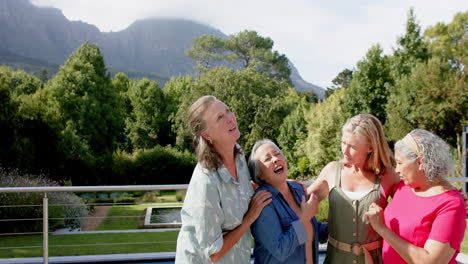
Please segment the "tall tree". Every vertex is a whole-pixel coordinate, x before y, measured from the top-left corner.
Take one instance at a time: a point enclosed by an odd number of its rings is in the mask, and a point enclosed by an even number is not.
[[[213,66],[212,63],[218,61],[222,60],[222,55],[224,51],[224,40],[213,35],[203,35],[199,37],[192,40],[191,48],[187,49],[185,54],[193,58],[197,61],[197,66],[194,68],[200,72],[200,73],[205,72]]]
[[[353,75],[345,103],[345,111],[349,117],[360,113],[369,113],[375,115],[383,123],[385,123],[386,117],[386,108],[388,92],[388,87],[393,85],[394,81],[391,75],[389,59],[386,55],[382,55],[383,51],[381,47],[378,44],[371,47],[364,58],[357,63],[357,69]]]
[[[346,118],[343,107],[344,103],[347,99],[346,94],[350,89],[340,89],[335,92],[326,100],[318,103],[311,106],[310,110],[306,112],[305,118],[307,122],[307,137],[297,143],[300,147],[297,156],[307,156],[308,173],[312,176],[318,176],[321,170],[328,162],[339,159],[341,154],[340,148],[341,136],[341,128]]]
[[[277,80],[290,82],[290,78],[291,70],[288,64],[288,60],[285,55],[273,50],[273,46],[274,42],[268,37],[263,37],[254,31],[246,30],[234,35],[231,35],[225,39],[207,35],[202,36],[193,40],[191,48],[186,51],[186,54],[197,60],[199,69],[208,70],[213,65],[212,61],[217,60],[232,64],[234,68],[242,67],[243,68],[252,68]]]
[[[389,88],[389,94],[387,106],[386,105],[388,119],[385,125],[386,134],[391,141],[395,141],[401,138],[417,126],[417,122],[414,120],[414,116],[411,114],[414,109],[414,97],[417,92],[416,86],[410,85],[411,81],[407,76],[411,74],[417,66],[428,61],[430,54],[428,47],[428,43],[424,38],[421,32],[421,29],[417,21],[412,7],[409,11],[406,26],[406,33],[397,39],[397,46],[391,59],[392,73],[395,80],[395,84]]]
[[[115,149],[117,140],[123,129],[123,109],[118,91],[113,88],[108,72],[104,63],[104,59],[97,45],[86,42],[70,56],[54,78],[49,82],[45,89],[48,99],[48,110],[50,115],[54,117],[57,128],[62,136],[63,147],[68,156],[79,159],[85,154],[98,155],[111,152]]]
[[[337,75],[332,81],[333,85],[326,90],[325,93],[325,97],[328,98],[335,91],[342,88],[347,88],[349,87],[353,77],[353,71],[349,69],[346,68]]]
[[[466,73],[466,69],[468,62],[468,43],[467,39],[468,33],[468,11],[456,14],[452,22],[448,24],[438,23],[434,26],[427,29],[425,33],[430,43],[430,49],[433,54],[449,62],[449,64],[454,70]]]
[[[421,30],[421,28],[416,19],[413,7],[408,12],[405,35],[402,36],[397,39],[397,47],[394,51],[393,57],[392,68],[395,78],[399,78],[402,76],[410,74],[417,65],[418,63],[427,62],[430,57],[428,46],[428,42],[423,37]]]
[[[288,113],[289,108],[285,107],[279,103],[285,95],[289,85],[285,82],[278,83],[277,81],[250,68],[234,70],[226,67],[217,67],[201,75],[200,78],[182,98],[179,108],[175,117],[173,127],[177,134],[177,146],[181,149],[191,148],[191,135],[186,125],[186,115],[188,107],[197,99],[204,95],[210,94],[215,96],[227,104],[236,115],[239,128],[242,134],[240,142],[247,151],[258,138],[270,138],[274,139],[278,136],[279,132],[278,128],[284,118]]]
[[[162,91],[156,82],[146,79],[132,82],[132,83],[127,93],[132,109],[125,121],[127,135],[130,140],[133,147],[137,149],[148,149],[156,146],[159,142],[159,135],[162,125],[164,122],[164,96]]]

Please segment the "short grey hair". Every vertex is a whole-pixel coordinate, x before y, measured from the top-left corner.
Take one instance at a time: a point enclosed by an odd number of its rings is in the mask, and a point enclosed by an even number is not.
[[[274,146],[280,150],[281,151],[277,145],[272,141],[269,139],[263,139],[256,141],[253,147],[248,161],[248,165],[251,176],[251,178],[255,183],[259,185],[263,185],[265,183],[264,181],[260,179],[261,172],[260,171],[260,161],[258,160],[257,153],[258,149],[262,146],[266,144],[270,144]]]
[[[420,149],[422,166],[428,183],[432,184],[441,182],[453,172],[453,159],[450,152],[450,148],[446,142],[436,135],[426,130],[420,129],[415,129],[409,133],[412,137]],[[402,140],[398,140],[395,145],[395,152],[396,152],[412,161],[416,160],[419,156]]]

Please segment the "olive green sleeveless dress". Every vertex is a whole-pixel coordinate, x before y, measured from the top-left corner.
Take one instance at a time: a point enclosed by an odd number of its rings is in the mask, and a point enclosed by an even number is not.
[[[366,244],[382,238],[375,232],[367,221],[365,215],[370,205],[375,202],[384,208],[387,202],[380,190],[380,177],[377,177],[373,187],[371,191],[359,200],[350,200],[341,187],[341,171],[342,165],[340,161],[337,167],[337,171],[335,177],[335,186],[329,191],[329,210],[328,223],[329,235],[336,240],[352,245],[353,243]],[[343,263],[352,263],[365,264],[365,258],[364,254],[357,256],[351,253],[335,248],[329,243],[327,249],[327,254],[324,263],[342,264]],[[375,264],[382,263],[381,247],[378,249],[370,251],[372,257]]]

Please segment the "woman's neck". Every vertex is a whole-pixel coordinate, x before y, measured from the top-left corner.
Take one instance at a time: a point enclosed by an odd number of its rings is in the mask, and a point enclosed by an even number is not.
[[[287,181],[286,181],[273,185],[272,186],[279,191],[282,195],[286,197],[287,196],[291,195],[291,192],[287,183]]]
[[[427,182],[423,183],[416,187],[412,188],[414,192],[415,193],[420,196],[426,197],[435,195],[451,190],[456,189],[450,183],[444,180],[441,181],[433,184]]]
[[[214,147],[216,151],[221,158],[224,164],[230,164],[234,163],[235,159],[234,158],[234,154],[235,142],[234,144],[230,144],[222,145],[221,146],[215,145]]]

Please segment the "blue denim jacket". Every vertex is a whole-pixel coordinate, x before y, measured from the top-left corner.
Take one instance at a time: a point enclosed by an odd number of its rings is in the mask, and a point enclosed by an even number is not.
[[[272,194],[272,202],[263,209],[259,217],[250,228],[255,240],[254,252],[255,264],[266,263],[270,264],[279,263],[301,264],[306,263],[305,248],[305,243],[307,240],[307,234],[305,229],[295,212],[291,209],[281,193],[270,185],[265,184],[257,189],[257,192],[261,190],[266,190]],[[328,235],[327,224],[316,221],[315,216],[311,221],[315,231],[315,237],[313,242],[314,250],[314,263],[318,263],[318,242],[326,242]],[[300,205],[303,194],[305,196],[307,195],[299,184],[292,182],[288,182],[289,187],[297,201]]]

